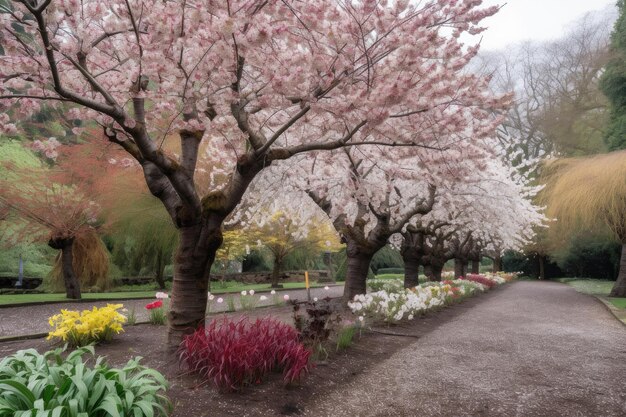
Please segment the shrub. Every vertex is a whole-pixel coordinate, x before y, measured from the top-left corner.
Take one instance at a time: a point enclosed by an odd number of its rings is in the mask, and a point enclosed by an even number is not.
[[[332,318],[333,311],[330,304],[330,298],[326,298],[325,300],[301,303],[296,300],[290,302],[293,307],[293,313],[294,325],[299,334],[300,340],[307,346],[314,350],[316,358],[325,358],[329,355],[323,344],[329,339],[331,332],[331,327],[334,321],[336,322],[338,318],[334,320]],[[301,305],[305,306],[306,316],[301,313]]]
[[[270,371],[282,371],[284,382],[289,383],[297,380],[309,371],[309,358],[312,352],[299,341],[298,333],[294,328],[271,317],[261,318],[252,323],[245,317],[236,321],[225,317],[213,321],[207,326],[184,338],[181,344],[180,357],[184,364],[193,371],[197,372],[223,390],[231,391],[241,389],[244,385],[260,382]]]
[[[139,365],[139,358],[131,359],[123,369],[109,368],[101,357],[96,358],[93,368],[86,366],[83,356],[87,353],[94,355],[94,347],[88,346],[72,352],[63,360],[61,348],[40,355],[33,349],[20,351],[0,361],[0,417],[31,416],[98,417],[123,416],[143,417],[156,416],[166,416],[171,404],[163,394],[167,388],[167,382],[159,372]]]
[[[404,268],[392,267],[388,268],[381,268],[376,271],[377,276],[378,275],[389,274],[404,274]]]
[[[122,308],[123,304],[107,304],[107,306],[100,308],[95,307],[91,310],[84,310],[81,312],[69,310],[61,310],[61,313],[51,317],[48,322],[53,329],[49,334],[47,340],[59,339],[74,347],[84,346],[88,344],[111,340],[114,334],[118,334],[123,331],[123,325],[128,319],[117,310]]]
[[[399,279],[374,279],[372,280],[368,280],[367,284],[372,291],[374,292],[383,290],[389,292],[400,292],[404,290],[404,281]]]

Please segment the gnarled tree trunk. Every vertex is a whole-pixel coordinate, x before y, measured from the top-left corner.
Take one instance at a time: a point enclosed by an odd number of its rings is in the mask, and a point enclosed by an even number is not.
[[[183,335],[193,332],[199,327],[204,325],[207,305],[207,294],[211,267],[215,259],[215,255],[223,240],[221,228],[224,217],[206,212],[201,223],[179,228],[180,240],[174,263],[174,276],[172,286],[172,295],[168,317],[168,346],[171,351],[177,350]]]
[[[458,279],[459,277],[463,277],[465,276],[466,264],[467,263],[462,260],[463,259],[455,258],[454,263],[455,273],[455,277],[453,278]]]
[[[502,269],[502,257],[499,255],[495,255],[493,259],[493,263],[492,272],[495,273],[500,272]]]
[[[271,280],[271,288],[282,288],[282,285],[279,284],[280,273],[282,265],[282,261],[279,257],[275,257],[272,271]]]
[[[365,294],[367,289],[367,278],[372,258],[376,251],[371,248],[361,245],[348,236],[347,239],[347,269],[343,297],[344,302],[349,302],[353,300],[356,295]]]
[[[474,274],[479,274],[480,272],[480,261],[478,260],[472,260],[471,269],[471,273]]]
[[[626,244],[622,244],[622,247],[620,263],[620,268],[618,276],[616,281],[610,292],[609,296],[614,297],[626,297]]]
[[[419,284],[418,277],[419,279],[419,261],[418,257],[408,254],[404,254],[403,258],[405,266],[404,279],[404,288],[413,288]]]
[[[160,290],[165,290],[166,288],[164,277],[165,262],[164,260],[163,251],[159,249],[158,252],[156,262],[155,280]]]
[[[75,273],[73,265],[73,248],[74,238],[65,238],[63,239],[50,239],[48,245],[53,248],[61,251],[61,262],[63,278],[67,298],[72,299],[81,299],[80,283]]]
[[[541,255],[538,255],[539,269],[539,277],[537,277],[541,280],[545,280],[545,256]]]
[[[442,273],[444,265],[444,264],[435,263],[433,262],[434,263],[424,265],[424,272],[426,276],[429,281],[441,281],[442,279]]]

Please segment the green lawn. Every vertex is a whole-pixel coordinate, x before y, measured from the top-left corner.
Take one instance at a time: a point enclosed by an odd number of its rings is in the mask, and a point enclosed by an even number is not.
[[[377,279],[404,279],[404,274],[382,274],[374,276]]]
[[[608,296],[614,284],[614,281],[591,279],[561,278],[558,281],[569,285],[573,287],[579,292],[592,295]],[[612,304],[621,309],[626,309],[626,298],[619,298],[615,297],[613,298],[609,298]]]
[[[61,301],[69,301],[63,293],[45,293],[43,294],[10,294],[0,295],[0,305],[20,303],[31,303]],[[119,299],[153,298],[157,290],[149,289],[145,289],[147,286],[137,286],[143,290],[137,291],[120,291],[114,290],[110,292],[100,293],[82,293],[83,299],[108,299],[112,300]],[[247,285],[230,281],[225,283],[215,282],[212,283],[212,293],[217,294],[231,292],[240,292],[244,290],[267,291],[271,291],[270,284],[253,284]],[[282,283],[283,287],[287,289],[300,289],[304,288],[304,283]],[[322,287],[326,284],[319,284],[313,283],[311,287]],[[133,287],[126,286],[125,289]],[[148,285],[153,286],[153,284]]]
[[[626,298],[611,298],[610,300],[612,304],[618,308],[622,309],[626,309]]]

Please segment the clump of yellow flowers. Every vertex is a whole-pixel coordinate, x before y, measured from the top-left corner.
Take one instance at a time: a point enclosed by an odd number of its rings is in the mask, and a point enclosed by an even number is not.
[[[50,317],[49,324],[53,329],[49,334],[47,339],[59,339],[74,347],[84,346],[93,343],[97,343],[103,341],[110,341],[114,334],[118,334],[123,331],[123,325],[127,320],[126,316],[117,311],[123,308],[123,304],[107,304],[107,306],[99,308],[95,307],[91,310],[83,310],[82,312],[69,310],[61,310],[61,313]]]

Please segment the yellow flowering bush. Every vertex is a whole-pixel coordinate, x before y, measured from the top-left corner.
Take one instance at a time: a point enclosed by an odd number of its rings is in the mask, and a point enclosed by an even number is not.
[[[75,347],[83,346],[93,343],[97,343],[103,341],[110,341],[114,334],[118,334],[123,331],[123,325],[127,320],[125,316],[118,311],[124,306],[121,304],[107,304],[107,306],[99,308],[95,307],[91,310],[83,310],[82,312],[69,310],[61,310],[61,313],[50,317],[49,322],[52,329],[47,338],[48,340],[55,339],[59,339]]]

